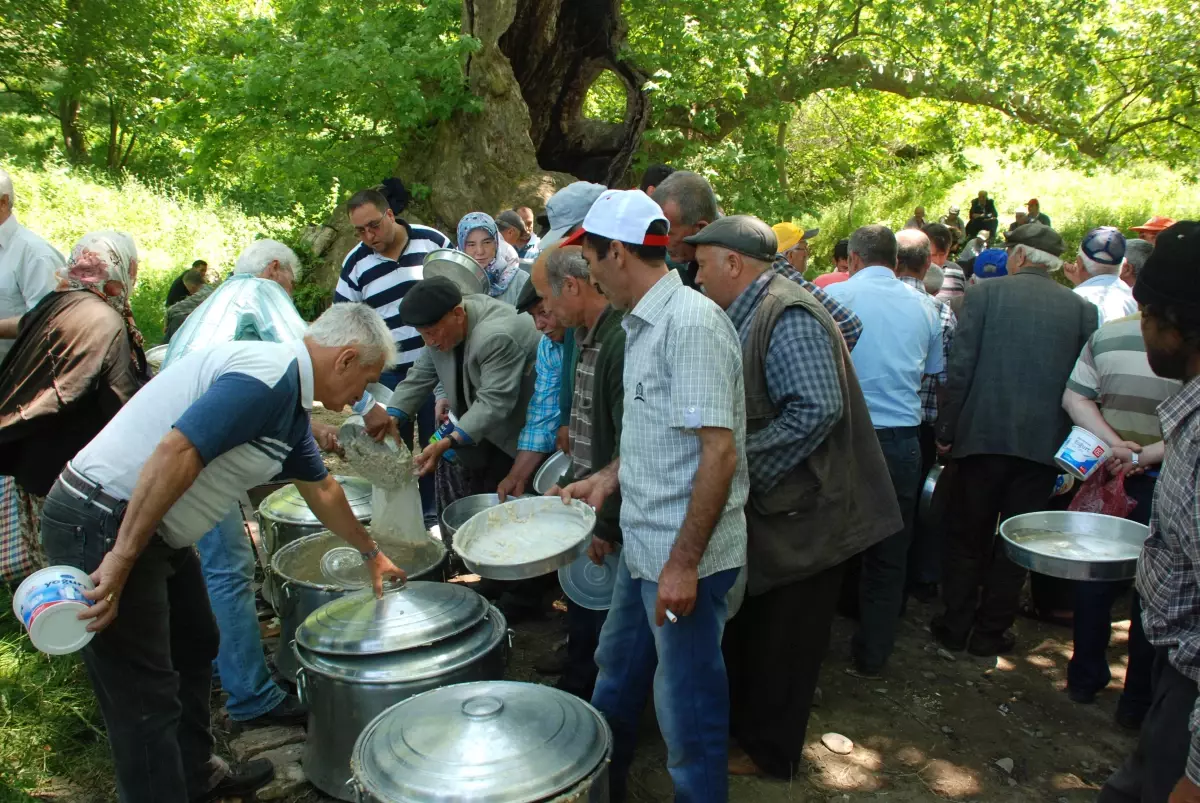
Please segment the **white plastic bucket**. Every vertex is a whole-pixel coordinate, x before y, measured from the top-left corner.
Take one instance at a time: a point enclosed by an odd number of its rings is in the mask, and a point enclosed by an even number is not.
[[[81,570],[70,566],[61,565],[44,568],[27,577],[19,586],[13,598],[14,613],[27,629],[31,641],[37,649],[51,655],[61,655],[75,652],[87,644],[95,634],[86,630],[89,620],[78,620],[77,615],[93,604],[83,596],[83,592],[93,590],[94,584],[89,576]]]
[[[1087,480],[1110,455],[1110,447],[1100,438],[1086,429],[1075,426],[1055,455],[1056,463],[1066,471],[1081,480]]]

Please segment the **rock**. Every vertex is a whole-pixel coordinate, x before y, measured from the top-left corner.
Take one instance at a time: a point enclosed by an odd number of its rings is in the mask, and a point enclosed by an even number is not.
[[[854,748],[853,742],[848,738],[838,733],[830,732],[822,735],[821,740],[822,744],[833,753],[841,755],[846,755],[852,752]]]
[[[921,674],[925,679],[931,681],[936,679],[936,674],[931,671],[926,671]]]
[[[941,731],[943,734],[950,735],[954,733],[954,729],[949,726],[942,726]]]
[[[1018,783],[1015,778],[1009,777],[1007,780],[1007,782],[1010,787],[1014,787],[1018,785]]]
[[[230,748],[235,759],[240,762],[254,757],[263,752],[288,745],[299,743],[305,741],[305,732],[302,727],[274,726],[250,730],[230,743]]]
[[[305,749],[305,744],[301,742],[287,745],[262,752],[255,756],[256,759],[265,759],[270,761],[277,771],[286,765],[300,762]]]
[[[956,657],[952,653],[947,650],[943,648],[938,648],[936,652],[937,655],[945,660],[953,662],[956,661]]]
[[[291,796],[306,786],[308,782],[299,763],[292,763],[276,768],[276,776],[271,782],[257,791],[257,799],[262,801],[282,799]]]
[[[1003,757],[994,762],[996,767],[997,766],[1007,774],[1012,774],[1015,764],[1014,759],[1007,757]]]

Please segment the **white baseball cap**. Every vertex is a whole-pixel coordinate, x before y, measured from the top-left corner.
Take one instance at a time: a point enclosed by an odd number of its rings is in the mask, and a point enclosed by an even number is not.
[[[669,243],[667,234],[647,234],[652,222],[661,221],[669,230],[669,223],[660,206],[641,190],[609,190],[599,196],[591,207],[583,221],[582,227],[561,244],[568,245],[577,244],[584,234],[588,233],[629,244],[653,246],[665,246]]]

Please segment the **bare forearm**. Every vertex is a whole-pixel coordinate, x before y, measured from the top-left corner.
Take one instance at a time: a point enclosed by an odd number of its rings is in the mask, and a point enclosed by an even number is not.
[[[1065,390],[1062,401],[1062,405],[1074,424],[1090,431],[1111,445],[1123,440],[1104,419],[1102,414],[1095,402],[1071,390]]]
[[[0,319],[0,338],[9,339],[13,339],[17,336],[19,327],[20,316],[8,318]]]
[[[374,542],[365,528],[352,511],[342,488],[332,475],[327,475],[324,480],[315,483],[307,482],[294,483],[308,506],[325,527],[361,552],[370,552],[374,547]]]
[[[121,557],[136,560],[154,534],[163,517],[192,484],[203,468],[203,461],[194,446],[179,431],[172,431],[161,441],[143,467],[127,508],[112,551]]]
[[[546,453],[530,451],[519,451],[509,475],[522,484],[526,484],[548,456]]]
[[[693,568],[699,565],[728,498],[731,483],[736,467],[737,456],[732,430],[714,429],[699,430],[702,442],[699,466],[695,476],[687,513],[671,553],[671,558]]]

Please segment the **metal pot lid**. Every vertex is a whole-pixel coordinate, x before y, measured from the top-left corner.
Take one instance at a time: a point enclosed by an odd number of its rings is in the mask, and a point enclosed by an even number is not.
[[[296,640],[302,646],[314,652],[339,655],[371,655],[396,652],[434,643],[462,632],[481,621],[487,614],[488,604],[483,597],[464,586],[456,584],[416,581],[397,587],[389,588],[379,600],[371,588],[350,594],[320,607],[306,618],[296,630]]]
[[[297,643],[295,648],[299,663],[310,673],[326,676],[349,683],[384,684],[417,682],[446,675],[470,665],[488,654],[507,638],[507,623],[502,613],[490,605],[487,614],[483,620],[461,633],[430,645],[383,655],[340,656],[312,652]]]
[[[605,556],[603,563],[597,566],[586,553],[568,565],[560,567],[557,571],[561,587],[569,599],[585,609],[600,611],[610,609],[620,559],[619,554],[614,552]]]
[[[365,587],[369,582],[369,574],[357,550],[347,546],[345,540],[326,530],[299,538],[278,549],[271,558],[271,569],[281,580],[324,590],[352,590]],[[424,573],[442,563],[447,549],[441,542],[431,537],[424,541],[399,543],[382,537],[375,539],[385,554],[411,578]]]
[[[543,463],[534,476],[533,485],[534,491],[539,495],[544,495],[561,480],[571,466],[572,457],[561,450],[556,452]]]
[[[375,799],[413,801],[469,800],[478,802],[511,803],[546,800],[582,781],[606,759],[611,741],[608,726],[593,707],[573,695],[542,685],[503,681],[485,681],[443,687],[409,698],[384,712],[366,727],[355,745],[351,765],[356,779]]]
[[[295,486],[290,484],[268,495],[260,505],[258,511],[260,518],[288,524],[311,525],[320,525],[319,519],[308,507]],[[372,489],[370,483],[360,477],[336,476],[337,482],[342,485],[353,512],[360,521],[369,521],[371,517],[371,503]]]

